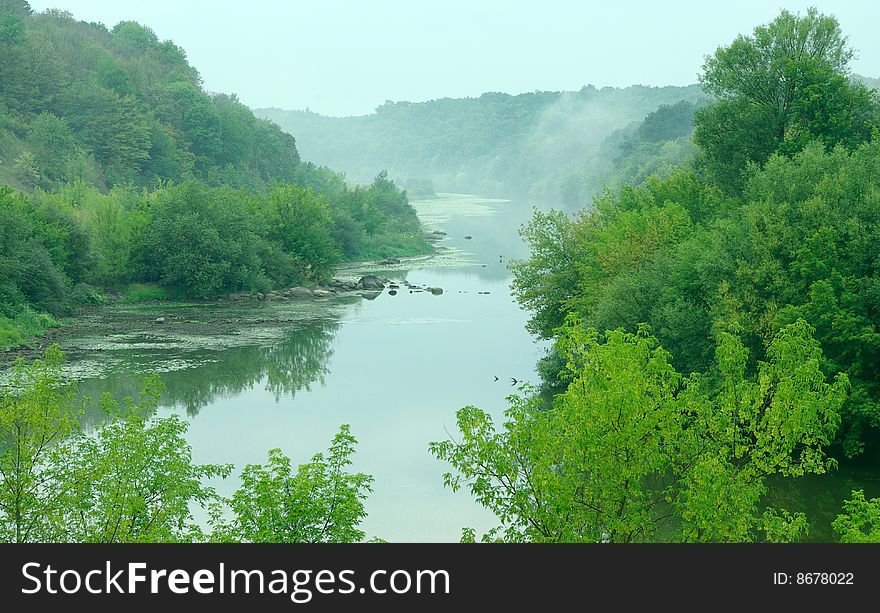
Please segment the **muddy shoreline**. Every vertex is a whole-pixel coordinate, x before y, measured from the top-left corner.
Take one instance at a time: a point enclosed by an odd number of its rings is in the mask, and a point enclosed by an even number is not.
[[[0,369],[7,368],[20,358],[28,361],[40,357],[48,346],[58,344],[64,351],[66,342],[86,338],[116,338],[133,335],[170,335],[185,337],[212,336],[240,336],[250,330],[272,327],[282,328],[299,325],[306,321],[337,316],[339,308],[358,303],[365,298],[360,290],[337,291],[331,296],[299,299],[269,300],[231,300],[227,297],[200,301],[153,301],[134,303],[113,302],[109,304],[79,307],[74,315],[61,320],[62,326],[51,328],[41,337],[34,339],[30,345],[0,351]],[[337,268],[335,280],[349,283],[363,275],[377,274],[395,276],[425,266],[443,266],[460,261],[456,251],[440,247],[434,254],[399,258],[392,265],[375,261],[346,262]]]

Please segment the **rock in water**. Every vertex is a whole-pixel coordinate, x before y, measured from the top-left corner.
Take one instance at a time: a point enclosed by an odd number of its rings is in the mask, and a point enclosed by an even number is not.
[[[167,321],[165,317],[161,316],[157,318],[156,317],[155,323],[159,324],[163,324]]]
[[[328,290],[324,289],[317,289],[313,290],[313,295],[318,298],[322,298],[331,296],[332,294],[333,293]]]
[[[429,290],[434,296],[443,294],[443,289],[438,287],[431,287],[433,288],[428,288],[428,292]]]
[[[361,296],[369,300],[373,300],[379,296],[382,292],[380,291],[363,291],[362,293],[361,291]]]
[[[384,289],[384,284],[379,278],[374,275],[366,275],[361,277],[357,285],[358,289],[373,290],[380,290]]]
[[[397,291],[392,289],[387,293],[391,296],[396,296],[398,292]]]

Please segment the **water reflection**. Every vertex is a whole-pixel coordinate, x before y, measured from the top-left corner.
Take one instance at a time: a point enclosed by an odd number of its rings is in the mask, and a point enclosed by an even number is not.
[[[285,331],[281,340],[270,345],[239,346],[164,353],[164,359],[185,360],[189,367],[161,373],[164,389],[160,402],[161,407],[182,407],[191,418],[219,399],[236,396],[262,383],[278,402],[282,396],[294,397],[301,390],[309,391],[314,384],[323,384],[328,371],[327,365],[333,353],[333,341],[339,327],[338,320],[316,319],[304,322]],[[106,391],[117,397],[137,396],[141,379],[131,373],[147,373],[158,356],[157,350],[133,351],[105,377],[81,382],[79,388],[82,394],[97,400]]]

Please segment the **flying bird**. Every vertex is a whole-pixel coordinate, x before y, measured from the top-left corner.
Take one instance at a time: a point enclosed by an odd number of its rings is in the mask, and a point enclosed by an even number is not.
[[[519,382],[517,379],[513,378],[511,378],[512,385],[516,386]]]

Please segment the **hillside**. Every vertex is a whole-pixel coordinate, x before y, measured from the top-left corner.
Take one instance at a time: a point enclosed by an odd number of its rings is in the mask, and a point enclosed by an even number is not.
[[[68,13],[57,11],[33,14],[24,0],[5,0],[0,6],[0,143],[0,180],[20,188],[42,187],[46,190],[77,179],[105,189],[120,184],[155,186],[158,181],[198,179],[215,184],[262,186],[275,180],[293,180],[300,160],[293,138],[268,121],[258,118],[233,95],[205,93],[198,71],[188,63],[185,52],[171,41],[160,41],[151,29],[134,22],[122,22],[110,29],[102,25],[80,22]]]
[[[344,171],[350,179],[363,180],[384,169],[405,185],[419,189],[429,178],[437,191],[460,191],[494,195],[541,197],[555,202],[562,199],[563,182],[599,153],[603,142],[614,132],[637,124],[658,107],[684,101],[699,103],[704,97],[699,85],[684,87],[658,87],[596,88],[589,85],[576,92],[538,92],[515,95],[488,92],[478,98],[442,99],[422,103],[386,102],[370,115],[343,118],[327,117],[308,111],[288,111],[277,109],[255,109],[256,115],[272,120],[297,138],[298,146],[306,157]]]
[[[63,315],[84,302],[103,302],[109,289],[131,299],[177,297],[211,298],[233,291],[266,292],[273,288],[327,281],[339,261],[420,254],[432,251],[405,193],[381,172],[366,180],[367,186],[351,186],[340,173],[301,160],[294,139],[269,120],[258,118],[233,95],[206,93],[197,70],[188,63],[185,52],[171,41],[160,41],[152,29],[132,21],[112,26],[78,21],[69,13],[53,10],[35,14],[25,0],[0,0],[0,346],[17,346],[52,323],[44,314]]]

